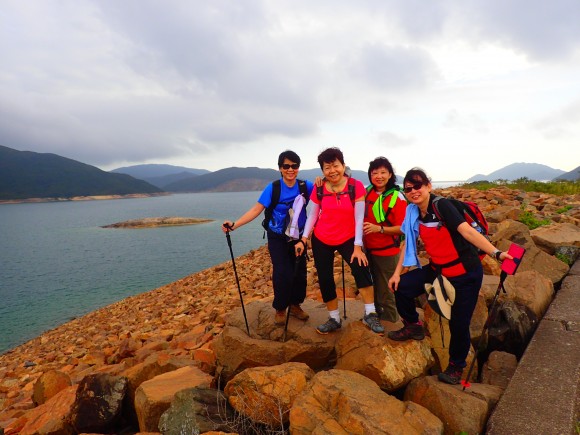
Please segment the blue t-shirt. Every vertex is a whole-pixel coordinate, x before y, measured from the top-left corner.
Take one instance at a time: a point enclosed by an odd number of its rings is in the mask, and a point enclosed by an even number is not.
[[[270,230],[278,234],[284,234],[287,224],[288,211],[292,206],[295,199],[300,193],[299,184],[297,180],[292,188],[287,187],[282,178],[280,180],[281,188],[279,201],[272,212],[272,218],[269,224]],[[267,208],[270,206],[272,197],[273,183],[269,183],[259,197],[258,202]],[[303,231],[306,220],[306,205],[302,210],[298,221],[300,233]],[[308,194],[306,200],[309,199],[314,186],[311,181],[305,180]]]

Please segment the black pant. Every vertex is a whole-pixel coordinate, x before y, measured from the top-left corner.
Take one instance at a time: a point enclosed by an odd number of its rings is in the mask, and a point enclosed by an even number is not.
[[[449,322],[450,334],[449,356],[452,363],[461,368],[466,367],[466,359],[471,344],[469,328],[472,316],[476,306],[483,277],[483,269],[480,263],[477,267],[457,277],[448,278],[455,289],[455,300],[451,310],[451,318]],[[397,309],[401,317],[408,322],[413,323],[418,322],[418,314],[416,310],[414,298],[425,292],[424,284],[433,282],[437,274],[429,265],[419,269],[415,269],[402,275],[395,296]]]
[[[349,265],[358,288],[368,287],[373,285],[372,278],[368,267],[359,265],[357,258],[352,264],[350,262],[354,249],[354,238],[350,239],[338,246],[327,245],[312,235],[312,246],[315,265],[318,273],[319,283],[324,303],[336,299],[336,285],[334,279],[334,255],[335,251],[339,252]]]
[[[288,241],[286,236],[276,234],[268,231],[268,248],[272,263],[273,271],[272,277],[274,293],[274,299],[272,305],[276,310],[285,310],[289,305],[297,305],[302,304],[306,296],[306,286],[307,282],[306,277],[307,272],[305,255],[300,256],[297,261],[294,250],[295,241]]]

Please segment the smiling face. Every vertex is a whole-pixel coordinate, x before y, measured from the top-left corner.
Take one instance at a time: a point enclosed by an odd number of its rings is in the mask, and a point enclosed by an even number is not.
[[[379,167],[379,168],[372,170],[370,176],[370,180],[375,189],[379,192],[383,192],[386,188],[387,183],[392,178],[392,174],[387,168],[383,167]]]
[[[341,162],[337,159],[332,162],[328,163],[323,163],[322,167],[322,171],[327,181],[328,181],[332,184],[336,184],[340,182],[344,176],[346,168]]]
[[[408,201],[419,206],[419,209],[426,210],[429,202],[430,194],[432,186],[430,182],[424,183],[425,182],[418,177],[410,180],[406,180],[403,187],[404,189],[405,195]]]
[[[292,185],[295,181],[298,175],[300,165],[292,161],[287,158],[285,158],[282,164],[279,169],[281,173],[283,179],[287,185]]]

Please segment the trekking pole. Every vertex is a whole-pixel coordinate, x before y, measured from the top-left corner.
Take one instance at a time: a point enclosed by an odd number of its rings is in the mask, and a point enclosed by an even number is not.
[[[286,318],[283,336],[283,340],[281,341],[285,342],[286,341],[286,337],[288,326],[289,321],[291,304],[292,288],[290,288]],[[298,252],[298,256],[296,257],[294,270],[293,281],[293,283],[296,278],[299,267],[299,264],[301,256],[301,249],[299,249]]]
[[[230,252],[234,271],[236,281],[242,308],[244,318],[248,336],[250,335],[248,323],[245,308],[242,294],[241,290],[238,276],[234,257],[233,253],[231,240],[230,233],[231,227],[226,225],[226,237]]]
[[[344,257],[343,259],[341,255],[342,261],[342,277],[343,297],[343,309],[344,313],[343,318],[346,319],[347,319],[346,310],[346,296],[345,283],[344,264]]]
[[[486,331],[489,327],[493,319],[494,315],[495,306],[499,296],[501,289],[505,293],[507,293],[504,287],[504,282],[507,276],[507,272],[503,271],[500,274],[500,280],[485,323],[483,327],[482,332],[477,342],[475,353],[474,357],[471,363],[465,380],[460,380],[463,387],[463,391],[470,386],[469,380],[476,360],[480,349],[479,349],[481,341]]]

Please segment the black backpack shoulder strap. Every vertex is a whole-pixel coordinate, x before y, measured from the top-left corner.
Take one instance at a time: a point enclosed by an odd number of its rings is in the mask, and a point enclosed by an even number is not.
[[[300,179],[296,181],[298,181],[298,185],[300,193],[305,199],[305,203],[308,204],[310,198],[309,197],[308,192],[307,185],[305,181]]]
[[[444,222],[443,218],[439,210],[438,202],[444,197],[442,197],[437,195],[433,197],[432,203],[433,209],[436,216],[439,221]]]
[[[281,182],[279,179],[272,182],[272,187],[271,202],[269,206],[264,211],[264,220],[263,225],[266,229],[271,219],[273,211],[279,201],[281,193]]]
[[[354,208],[354,206],[356,198],[356,194],[355,190],[356,184],[356,180],[351,177],[348,177],[347,184],[348,182],[348,193],[352,204]]]

